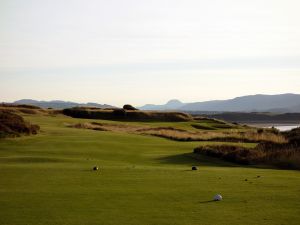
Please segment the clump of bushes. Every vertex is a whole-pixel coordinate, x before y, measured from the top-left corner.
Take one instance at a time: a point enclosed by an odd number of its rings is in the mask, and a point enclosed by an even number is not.
[[[151,112],[147,111],[135,110],[115,109],[104,110],[102,109],[91,109],[76,107],[77,108],[64,109],[63,112],[65,115],[77,118],[100,119],[110,120],[129,121],[171,121],[169,122],[189,121],[193,118],[188,114],[180,112],[163,112],[153,111]]]
[[[124,110],[138,110],[138,109],[129,104],[125,104],[123,107]]]
[[[255,148],[247,148],[239,146],[233,145],[215,145],[201,146],[194,149],[194,154],[203,154],[209,156],[220,158],[232,162],[242,164],[264,164],[273,165],[281,168],[294,169],[300,169],[300,134],[298,129],[285,134],[289,138],[287,143],[262,142],[258,144]]]
[[[259,128],[258,130],[257,128],[257,133],[260,134],[264,133],[264,129],[263,128]]]
[[[231,162],[243,164],[247,164],[245,165],[261,162],[263,158],[266,155],[262,152],[255,149],[251,149],[240,146],[232,145],[209,145],[207,146],[201,146],[194,149],[194,153],[199,154],[203,154],[209,156],[223,159]]]
[[[22,134],[28,134],[26,135],[33,134],[37,134],[40,128],[38,125],[33,125],[25,121],[24,121],[23,117],[11,112],[3,110],[1,110],[0,113],[0,138],[9,137],[16,137],[21,135]]]
[[[300,146],[300,127],[293,129],[292,130],[287,132],[283,132],[283,135],[288,139],[290,143],[295,145]]]

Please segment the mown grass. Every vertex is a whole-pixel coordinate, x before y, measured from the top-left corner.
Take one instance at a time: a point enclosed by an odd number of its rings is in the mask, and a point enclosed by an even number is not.
[[[35,136],[25,136],[20,138],[0,140],[0,225],[45,225],[49,224],[76,225],[112,224],[149,225],[177,225],[200,224],[205,225],[234,224],[298,224],[300,217],[300,174],[296,171],[241,167],[234,164],[202,156],[196,159],[189,154],[195,146],[209,144],[205,142],[177,142],[156,137],[114,132],[102,132],[84,129],[67,128],[65,124],[74,123],[91,122],[95,120],[74,119],[62,116],[36,116],[25,116],[30,122],[41,125],[41,132]],[[212,197],[219,192],[225,197],[223,202],[211,202]],[[101,171],[95,172],[91,171],[94,165],[98,165]],[[242,146],[254,147],[252,143],[238,143]],[[199,171],[190,171],[193,164],[199,167]],[[158,123],[153,126],[166,126]],[[218,145],[225,143],[213,142]]]

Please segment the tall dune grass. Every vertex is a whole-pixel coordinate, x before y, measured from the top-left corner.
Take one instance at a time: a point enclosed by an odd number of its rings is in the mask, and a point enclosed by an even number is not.
[[[284,143],[274,142],[264,142],[260,143],[254,148],[247,148],[239,146],[227,145],[221,145],[217,146],[213,145],[204,146],[200,146],[194,149],[194,153],[198,154],[202,154],[206,155],[221,158],[230,161],[243,164],[267,164],[276,166],[281,168],[296,169],[300,169],[300,127],[291,131],[284,133],[288,141]]]
[[[275,145],[278,147],[269,148],[263,144],[253,148],[247,148],[239,146],[231,145],[216,145],[200,146],[194,149],[194,154],[201,154],[209,156],[214,157],[220,158],[232,162],[242,164],[262,164],[273,165],[281,168],[294,169],[300,169],[300,150],[298,147],[286,145],[287,144]]]
[[[38,125],[33,125],[28,122],[24,120],[22,116],[16,114],[9,111],[3,110],[0,109],[0,138],[11,137],[16,137],[25,134],[29,135],[30,134],[37,134],[40,128]]]
[[[252,130],[241,132],[220,132],[212,131],[194,132],[184,131],[165,129],[161,129],[159,130],[152,130],[144,131],[145,134],[149,134],[155,136],[162,137],[174,140],[181,141],[219,141],[242,142],[267,142],[265,141],[276,143],[286,143],[287,141],[283,135],[270,132],[266,132],[260,133]]]

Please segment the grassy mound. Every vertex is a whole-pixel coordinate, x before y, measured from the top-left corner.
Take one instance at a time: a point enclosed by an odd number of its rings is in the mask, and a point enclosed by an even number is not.
[[[20,108],[35,109],[41,109],[40,107],[31,105],[19,104],[21,105],[16,104],[2,103],[1,102],[0,107],[13,108]]]
[[[112,120],[129,121],[156,121],[165,122],[163,121],[173,122],[188,121],[192,120],[192,116],[188,114],[179,112],[163,112],[151,111],[153,112],[136,110],[114,109],[105,109],[85,108],[80,107],[78,108],[63,109],[63,114],[73,117],[77,118],[96,119]]]
[[[0,138],[9,137],[14,137],[19,136],[22,134],[28,134],[26,135],[33,134],[37,134],[38,130],[40,129],[38,125],[32,125],[24,120],[22,117],[16,114],[4,110],[0,110]]]
[[[265,164],[277,166],[281,168],[294,169],[300,169],[300,141],[299,128],[291,131],[285,134],[288,139],[288,143],[283,143],[265,142],[259,143],[256,147],[251,149],[239,146],[225,145],[213,145],[201,146],[194,149],[194,153],[199,154],[220,158],[228,161],[243,164]]]
[[[215,146],[209,145],[207,146],[200,146],[194,149],[194,153],[197,154],[201,154],[209,156],[214,157],[220,158],[231,162],[243,164],[252,164],[255,162],[261,161],[261,160],[263,156],[260,152],[255,149],[251,149],[240,146],[232,145],[217,145]]]
[[[23,104],[19,105],[13,104],[1,103],[0,106],[0,110],[3,111],[19,114],[32,114],[30,115],[39,114],[52,114],[56,111],[54,110],[46,110],[36,106],[29,105],[25,105]]]

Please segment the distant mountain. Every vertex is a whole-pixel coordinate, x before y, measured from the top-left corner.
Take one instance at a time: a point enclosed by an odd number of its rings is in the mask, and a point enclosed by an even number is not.
[[[300,112],[300,94],[283,94],[279,95],[253,95],[238,97],[233,99],[225,100],[218,100],[201,102],[189,103],[182,103],[177,100],[180,104],[172,104],[172,107],[169,107],[170,102],[164,105],[146,105],[140,108],[146,110],[168,110],[170,109],[184,111],[200,111],[223,112],[277,112],[281,113],[288,112]]]
[[[139,108],[139,109],[144,110],[176,110],[184,106],[184,105],[186,105],[178,100],[174,99],[169,101],[165,104],[163,105],[158,105],[148,104]]]
[[[300,112],[300,94],[290,94],[268,95],[263,95],[253,95],[238,97],[233,99],[225,100],[218,100],[201,102],[187,103],[182,103],[181,101],[174,99],[169,101],[165,104],[161,105],[148,104],[138,108],[144,110],[161,110],[178,111],[221,112],[263,112],[286,113],[295,113]],[[74,102],[55,100],[56,101],[38,101],[30,99],[22,99],[13,103],[16,104],[25,104],[37,106],[44,108],[50,108],[59,109],[75,107],[82,106],[88,107],[109,108],[114,108],[114,106],[109,105],[105,104],[91,103],[87,103],[83,104]]]
[[[273,108],[268,110],[268,112],[283,113],[293,113],[300,112],[300,105],[295,105],[295,106],[287,108]]]
[[[40,101],[29,99],[21,99],[23,100],[19,100],[12,103],[15,104],[24,104],[37,106],[43,108],[48,108],[61,109],[75,107],[83,106],[86,107],[108,108],[114,108],[114,106],[109,105],[105,104],[91,103],[87,103],[81,104],[83,103],[78,103],[67,101],[56,100],[52,101]]]
[[[241,112],[226,112],[222,113],[210,115],[208,114],[200,114],[205,117],[219,119],[232,122],[244,123],[261,124],[295,124],[299,125],[300,117],[300,113],[283,113],[279,114],[269,113],[257,112],[253,113]]]

